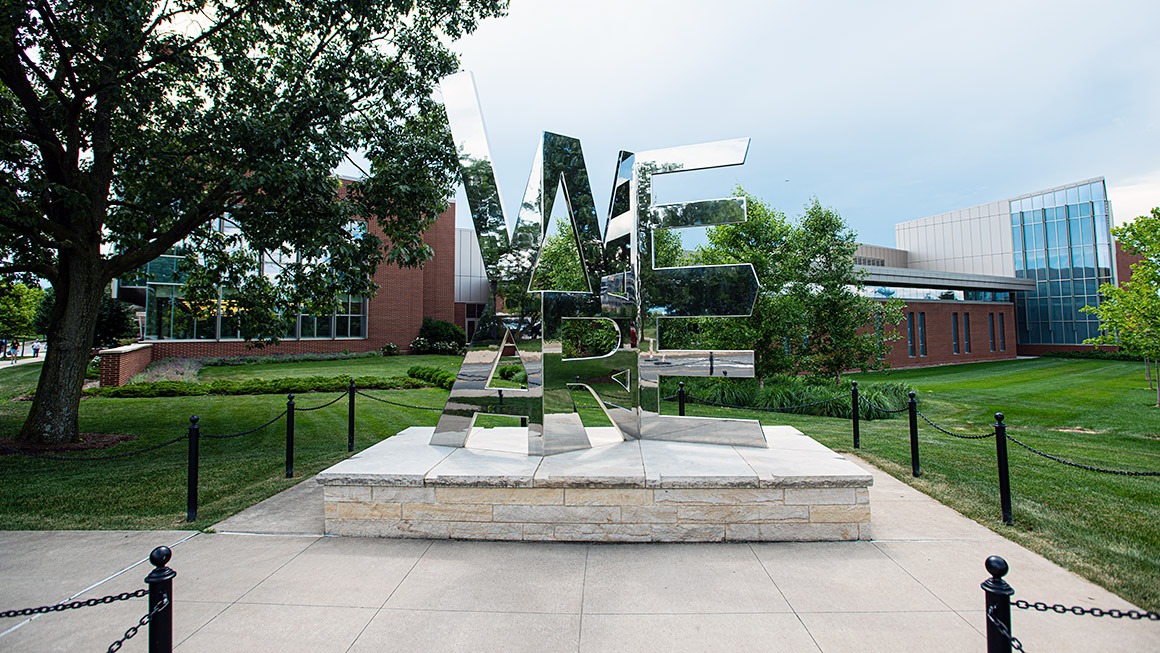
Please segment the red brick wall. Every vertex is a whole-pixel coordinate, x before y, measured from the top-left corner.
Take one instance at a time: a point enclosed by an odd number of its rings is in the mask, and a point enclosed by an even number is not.
[[[1122,285],[1131,279],[1131,265],[1142,260],[1142,256],[1133,254],[1129,254],[1122,249],[1121,244],[1117,241],[1114,245],[1114,255],[1118,285]]]
[[[1039,356],[1051,352],[1090,352],[1098,346],[1082,344],[1073,345],[1061,344],[1026,344],[1019,345],[1018,352],[1020,356]],[[1119,347],[1112,345],[1102,345],[1097,348],[1104,351],[1112,352],[1119,351]]]
[[[242,341],[152,341],[152,361],[170,357],[205,357],[308,353],[361,352],[378,350],[388,343],[395,343],[405,352],[417,336],[424,316],[450,321],[454,319],[454,241],[455,217],[453,204],[441,214],[424,237],[424,241],[434,249],[434,257],[421,269],[410,268],[402,269],[385,263],[378,268],[373,280],[379,287],[376,296],[368,301],[366,338],[333,340],[321,339],[284,341],[275,346],[249,347]],[[373,220],[368,230],[381,237],[382,233]]]
[[[137,344],[100,351],[100,387],[125,385],[132,376],[144,370],[152,360],[151,344]]]
[[[1014,304],[991,302],[969,302],[911,301],[906,305],[902,321],[897,328],[900,338],[891,343],[891,350],[886,359],[892,368],[918,367],[995,360],[1014,359],[1016,355]],[[906,313],[915,313],[915,357],[909,357],[908,350]],[[927,356],[919,356],[919,313],[925,313],[926,346]],[[959,327],[959,354],[954,354],[952,320],[952,313],[958,313]],[[967,354],[965,344],[964,314],[969,314],[971,331],[971,353]],[[990,351],[990,342],[988,316],[991,312],[995,314],[995,351]],[[1005,351],[1000,351],[999,330],[1000,313],[1005,321]]]

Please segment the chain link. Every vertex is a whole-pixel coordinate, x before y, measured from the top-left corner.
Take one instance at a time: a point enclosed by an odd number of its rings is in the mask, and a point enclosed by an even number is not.
[[[110,653],[117,651],[121,648],[124,642],[132,638],[138,633],[139,629],[149,624],[154,616],[169,605],[169,600],[167,595],[162,595],[161,600],[154,609],[140,619],[138,623],[127,630],[122,638],[112,643],[107,650]]]
[[[200,434],[200,437],[211,439],[228,439],[248,435],[263,429],[273,424],[286,415],[288,411],[284,410],[278,415],[266,423],[250,430],[238,433],[225,435],[220,435]]]
[[[133,592],[129,592],[97,598],[76,601],[45,606],[0,612],[0,618],[21,617],[93,606],[127,600],[144,596],[148,593],[148,589],[143,588]]]
[[[1014,637],[1003,623],[993,617],[992,612],[996,606],[990,606],[987,612],[987,618],[990,623],[995,626],[1002,636],[1007,639],[1014,650],[1023,651],[1023,645],[1018,639]]]
[[[1035,454],[1056,462],[1073,467],[1090,471],[1117,475],[1130,476],[1160,476],[1160,471],[1139,471],[1117,470],[1105,469],[1069,461],[1046,453],[1038,450],[1020,441],[1009,434],[1005,434],[1007,439]]]
[[[306,408],[298,407],[296,406],[295,410],[299,412],[312,411],[328,407],[334,404],[349,394],[345,389],[336,397],[332,400],[324,404],[318,406]]]
[[[442,411],[442,408],[425,407],[421,406],[415,406],[394,402],[370,395],[356,390],[356,394],[360,395],[369,399],[396,406],[407,408],[436,411]]]
[[[956,438],[972,440],[989,438],[994,436],[995,432],[979,435],[963,435],[954,433],[941,427],[934,423],[921,412],[916,410],[916,413],[928,424],[932,427],[941,432]]]
[[[1052,611],[1058,614],[1068,613],[1079,616],[1086,615],[1097,617],[1107,616],[1114,619],[1127,618],[1134,620],[1147,619],[1151,621],[1160,621],[1160,612],[1130,610],[1124,611],[1116,609],[1105,610],[1100,608],[1084,608],[1080,606],[1066,606],[1059,604],[1048,604],[1041,602],[1030,603],[1024,600],[1017,600],[1012,602],[1013,606],[1022,609],[1033,609],[1040,612]]]

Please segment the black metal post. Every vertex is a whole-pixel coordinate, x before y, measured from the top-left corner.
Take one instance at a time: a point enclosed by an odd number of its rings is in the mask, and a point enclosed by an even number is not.
[[[857,381],[852,381],[852,425],[853,445],[856,450],[860,447],[860,426],[859,421],[860,417],[859,412],[860,407],[859,400],[858,386]]]
[[[199,442],[200,436],[199,417],[195,415],[190,418],[188,438],[188,452],[187,461],[188,465],[187,476],[187,522],[193,522],[197,519],[198,503],[199,465]]]
[[[528,425],[528,421],[526,416],[521,416],[520,421],[521,427],[527,427]]]
[[[144,579],[149,589],[148,600],[148,611],[152,616],[149,623],[149,653],[172,652],[172,632],[173,602],[172,579],[176,576],[176,572],[166,566],[172,554],[168,547],[160,546],[152,551],[149,558],[154,568]],[[152,613],[163,600],[167,598],[168,604],[154,614]]]
[[[685,405],[686,399],[685,382],[679,382],[678,395],[678,406],[679,416],[685,416]]]
[[[1006,427],[1003,421],[1005,416],[1001,413],[995,413],[996,422],[994,426],[996,443],[1000,492],[1001,510],[1004,523],[1009,526],[1013,526],[1013,519],[1008,468],[1008,461],[1006,441]]]
[[[294,395],[289,393],[287,404],[286,447],[286,459],[285,474],[286,478],[292,478],[293,474],[294,423],[294,416],[295,408]]]
[[[349,382],[348,391],[348,452],[353,452],[354,448],[355,424],[355,403],[356,387],[353,379]]]
[[[918,441],[917,408],[917,403],[915,397],[915,393],[912,391],[908,393],[909,399],[908,403],[911,453],[912,467],[912,475],[916,478],[920,476],[920,467]]]
[[[985,592],[985,610],[987,646],[987,653],[1009,653],[1012,649],[1011,634],[1010,598],[1013,594],[1013,589],[1002,577],[1008,573],[1008,564],[1001,556],[989,556],[985,563],[985,567],[992,576],[980,585]],[[992,620],[1001,624],[1006,630],[1006,636]]]

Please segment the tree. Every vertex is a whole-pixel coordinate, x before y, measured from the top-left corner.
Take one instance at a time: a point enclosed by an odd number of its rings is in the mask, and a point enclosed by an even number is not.
[[[1097,307],[1083,307],[1083,311],[1097,314],[1101,322],[1102,335],[1084,341],[1089,344],[1118,345],[1125,350],[1141,354],[1147,359],[1160,360],[1160,208],[1153,208],[1149,216],[1141,216],[1132,222],[1112,230],[1116,239],[1127,253],[1140,255],[1143,259],[1131,266],[1132,272],[1130,280],[1118,287],[1111,284],[1103,284],[1099,290],[1103,298]],[[1157,384],[1157,407],[1160,408],[1160,384]]]
[[[178,244],[191,251],[185,298],[198,305],[228,286],[247,341],[275,340],[289,313],[326,307],[339,293],[372,294],[371,273],[380,262],[415,267],[431,255],[421,236],[451,195],[457,161],[444,116],[432,96],[435,81],[456,69],[456,59],[445,43],[473,30],[482,18],[503,14],[505,3],[499,0],[415,0],[391,4],[329,0],[192,0],[177,2],[146,0],[15,0],[0,13],[0,273],[27,272],[48,280],[59,298],[50,317],[48,352],[33,405],[18,439],[58,443],[76,439],[80,392],[103,292],[109,280],[131,274]],[[371,165],[368,177],[345,186],[345,201],[339,201],[334,169],[351,150],[364,152]],[[258,271],[253,251],[277,252],[287,261],[276,283]],[[376,220],[386,240],[351,225],[360,216]],[[226,218],[239,227],[238,234],[212,230],[213,221]]]
[[[746,199],[747,220],[742,223],[710,228],[707,234],[708,244],[697,248],[694,257],[698,264],[709,265],[751,262],[761,286],[752,314],[748,319],[703,319],[702,331],[713,333],[714,344],[726,348],[752,348],[755,353],[755,375],[763,387],[765,376],[793,371],[795,367],[795,348],[788,343],[803,341],[804,333],[793,295],[785,292],[787,285],[793,281],[792,258],[788,252],[789,242],[793,229],[783,213],[773,208],[739,186],[734,193]]]
[[[6,279],[0,279],[0,338],[23,337],[33,335],[36,331],[34,327],[34,319],[42,297],[45,291],[34,285],[30,286],[20,282],[12,282]]]
[[[888,297],[884,302],[867,297],[852,256],[858,245],[841,216],[814,199],[794,224],[785,215],[739,187],[734,192],[746,198],[747,221],[708,229],[708,245],[699,247],[694,256],[699,264],[751,263],[762,286],[750,318],[741,319],[704,318],[699,325],[714,346],[724,348],[752,348],[755,353],[755,374],[762,385],[766,376],[777,373],[803,373],[838,378],[848,369],[871,369],[882,367],[889,341],[897,338],[895,327],[902,318],[901,300]]]

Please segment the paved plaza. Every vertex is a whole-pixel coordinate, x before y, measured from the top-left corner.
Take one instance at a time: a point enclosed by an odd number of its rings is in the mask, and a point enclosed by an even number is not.
[[[1130,610],[1129,603],[986,529],[866,464],[872,475],[873,541],[818,543],[608,544],[524,543],[372,539],[323,537],[321,489],[310,480],[217,525],[212,534],[183,531],[117,532],[0,532],[1,609],[28,607],[74,598],[97,597],[137,589],[151,567],[145,559],[152,547],[164,544],[173,548],[175,643],[180,651],[375,651],[384,650],[623,651],[660,650],[883,651],[984,651],[983,561],[989,554],[1003,555],[1012,567],[1007,577],[1020,599]],[[145,612],[145,598],[0,623],[0,651],[103,651]],[[1013,610],[1015,634],[1030,651],[1160,651],[1160,623]],[[121,650],[146,651],[144,632]]]

